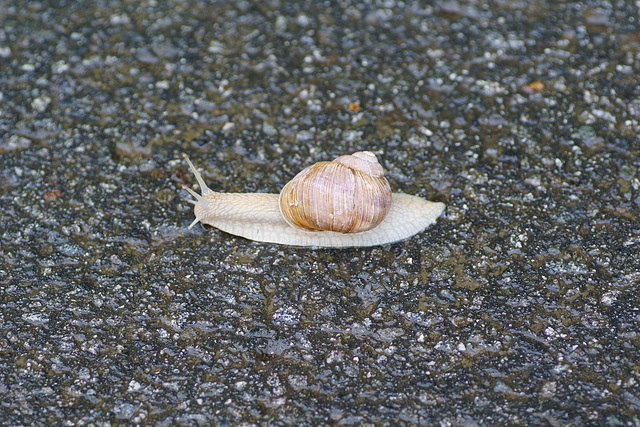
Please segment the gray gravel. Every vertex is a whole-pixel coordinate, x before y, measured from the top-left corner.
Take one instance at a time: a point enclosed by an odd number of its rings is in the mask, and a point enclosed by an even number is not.
[[[0,349],[0,424],[7,425],[237,425],[640,425],[640,223],[640,3],[636,1],[476,1],[248,2],[173,1],[27,2],[7,0],[0,11]],[[194,183],[180,154],[186,151],[214,190],[275,193],[306,164],[365,148],[378,153],[394,189],[448,204],[445,214],[433,227],[409,240],[388,246],[342,250],[292,248],[252,242],[199,226],[186,230],[194,215],[181,182]]]

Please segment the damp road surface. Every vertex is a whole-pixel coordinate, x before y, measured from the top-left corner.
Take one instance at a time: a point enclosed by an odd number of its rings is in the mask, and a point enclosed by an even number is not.
[[[537,425],[640,426],[640,26],[638,1],[395,1],[131,1],[70,2],[6,0],[0,14],[0,425],[438,425],[442,426]],[[308,249],[253,242],[198,225],[187,230],[194,218],[189,194],[180,187],[198,188],[180,153],[188,153],[212,189],[227,192],[276,192],[305,166],[359,150],[376,152],[394,190],[447,204],[445,212],[428,230],[396,244],[356,249]]]

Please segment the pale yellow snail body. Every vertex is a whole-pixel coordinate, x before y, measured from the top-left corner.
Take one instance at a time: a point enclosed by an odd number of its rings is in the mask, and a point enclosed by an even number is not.
[[[427,201],[419,197],[398,193],[391,194],[390,187],[374,154],[366,151],[339,157],[331,162],[320,162],[305,169],[284,187],[281,194],[255,193],[221,193],[210,190],[188,157],[184,155],[201,188],[201,195],[183,185],[196,199],[194,210],[196,218],[189,228],[199,222],[210,225],[228,233],[256,241],[296,246],[325,247],[357,247],[383,245],[406,239],[422,231],[434,222],[444,210],[444,204]]]

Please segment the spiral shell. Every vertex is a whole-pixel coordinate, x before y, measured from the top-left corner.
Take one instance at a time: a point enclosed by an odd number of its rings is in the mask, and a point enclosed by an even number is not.
[[[390,186],[384,175],[382,167],[374,154],[368,151],[364,151],[339,157],[332,161],[320,162],[306,168],[293,178],[282,190],[279,197],[280,210],[286,222],[295,228],[311,231],[331,231],[343,233],[356,233],[372,229],[384,219],[391,206],[391,191]]]

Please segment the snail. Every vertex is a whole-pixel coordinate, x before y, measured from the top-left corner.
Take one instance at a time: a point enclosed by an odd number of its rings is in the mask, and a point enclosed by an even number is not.
[[[183,154],[201,189],[201,195],[184,185],[184,189],[196,198],[194,205],[195,220],[189,225],[189,229],[199,222],[210,225],[228,233],[256,241],[296,246],[325,247],[358,247],[382,245],[406,239],[422,231],[434,222],[443,212],[445,205],[402,193],[392,193],[381,166],[372,152],[364,151],[339,157],[330,162],[319,162],[303,170],[284,186],[280,194],[254,193],[221,193],[210,190],[187,155]]]

